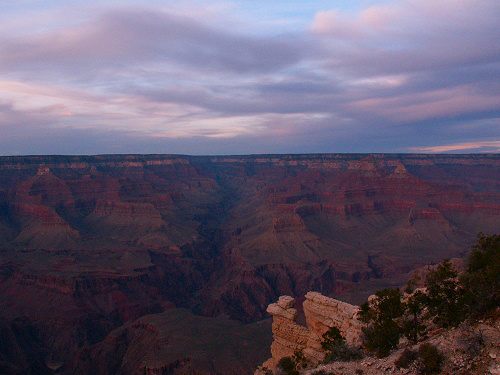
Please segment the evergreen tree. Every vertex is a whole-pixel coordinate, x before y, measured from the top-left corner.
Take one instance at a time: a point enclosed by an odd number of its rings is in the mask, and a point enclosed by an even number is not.
[[[404,307],[401,301],[401,295],[399,289],[384,289],[377,292],[374,299],[371,303],[367,302],[360,306],[359,319],[368,325],[362,329],[364,346],[370,351],[375,353],[379,357],[384,357],[388,355],[393,348],[397,347],[398,343],[403,331],[397,320],[404,314]]]
[[[461,281],[467,293],[467,304],[469,308],[469,315],[472,317],[480,317],[485,315],[493,309],[500,306],[500,235],[485,236],[482,232],[478,236],[478,242],[472,247],[472,251],[468,259],[467,269],[466,273],[462,276]]]

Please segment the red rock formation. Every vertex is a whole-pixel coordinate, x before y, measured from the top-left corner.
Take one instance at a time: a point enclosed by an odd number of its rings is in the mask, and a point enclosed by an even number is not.
[[[295,301],[291,296],[281,296],[277,303],[269,304],[267,311],[273,318],[272,332],[274,340],[271,346],[272,358],[265,362],[261,367],[274,371],[281,358],[293,356],[297,351],[301,351],[310,364],[317,364],[324,359],[325,353],[321,345],[323,335],[332,327],[338,328],[348,344],[360,346],[361,342],[361,324],[357,319],[358,307],[327,297],[315,292],[306,293],[303,309],[306,319],[306,326],[301,326],[296,323],[298,312],[294,307]],[[261,369],[256,374],[264,373]]]

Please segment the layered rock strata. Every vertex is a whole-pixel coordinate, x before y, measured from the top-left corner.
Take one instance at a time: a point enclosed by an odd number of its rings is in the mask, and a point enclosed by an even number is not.
[[[350,345],[360,345],[361,324],[356,317],[359,307],[324,296],[316,292],[308,292],[305,297],[303,308],[306,319],[306,327],[296,324],[298,313],[295,307],[295,299],[289,296],[281,296],[277,302],[268,306],[267,312],[273,316],[272,329],[274,340],[271,346],[272,358],[265,362],[262,367],[273,370],[281,358],[294,355],[296,351],[301,351],[309,362],[318,363],[324,359],[325,353],[321,347],[322,337],[330,328],[337,327]]]

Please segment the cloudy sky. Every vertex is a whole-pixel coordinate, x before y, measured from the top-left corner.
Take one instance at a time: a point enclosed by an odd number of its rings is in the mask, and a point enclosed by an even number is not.
[[[401,0],[387,1],[353,0],[281,1],[273,0],[195,1],[0,0],[0,155],[39,154],[154,153],[216,154],[358,152],[500,152],[500,0]]]

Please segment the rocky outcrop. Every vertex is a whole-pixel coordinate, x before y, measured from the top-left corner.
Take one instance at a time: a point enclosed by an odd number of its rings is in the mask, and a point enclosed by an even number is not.
[[[347,343],[351,345],[360,345],[361,324],[357,319],[358,307],[335,299],[324,296],[316,292],[308,292],[305,297],[306,299],[303,304],[307,327],[321,337],[325,333],[332,327],[337,327],[345,338]]]
[[[339,329],[349,345],[361,345],[361,324],[357,319],[358,307],[322,295],[316,292],[308,292],[305,297],[303,308],[306,319],[306,327],[296,324],[298,313],[294,307],[295,299],[289,296],[281,296],[277,303],[270,304],[266,311],[273,316],[272,329],[274,340],[271,346],[271,358],[263,364],[262,368],[274,370],[280,359],[287,356],[293,356],[295,352],[301,351],[309,362],[317,364],[324,359],[325,354],[321,346],[322,337],[330,328],[335,327]]]

